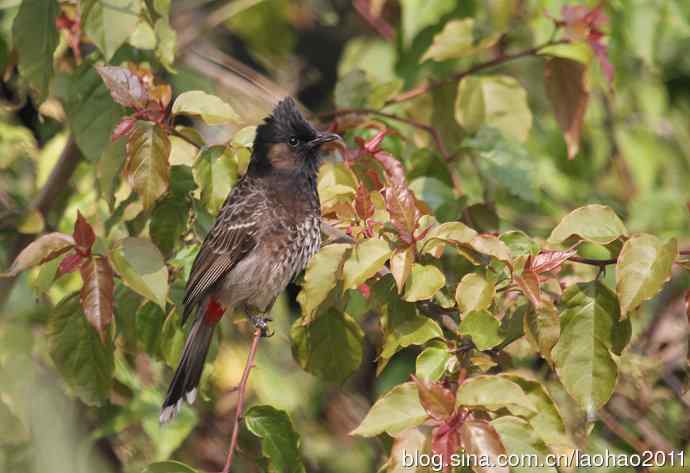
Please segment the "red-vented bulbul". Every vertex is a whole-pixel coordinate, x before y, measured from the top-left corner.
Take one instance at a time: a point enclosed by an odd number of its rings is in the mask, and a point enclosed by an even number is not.
[[[190,404],[194,402],[205,360],[215,327],[225,312],[242,309],[265,334],[267,315],[277,297],[293,277],[303,270],[310,258],[320,248],[320,205],[317,190],[317,173],[321,145],[339,139],[339,135],[317,131],[301,114],[292,98],[284,98],[257,129],[252,154],[247,171],[230,193],[222,207],[194,262],[186,287],[182,324],[196,308],[196,317],[185,344],[181,358],[161,409],[160,422],[165,423],[176,415],[184,399]]]

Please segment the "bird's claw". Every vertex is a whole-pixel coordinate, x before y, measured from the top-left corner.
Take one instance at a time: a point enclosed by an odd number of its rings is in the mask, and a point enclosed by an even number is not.
[[[262,315],[254,315],[250,317],[253,325],[261,331],[261,337],[271,337],[276,333],[269,328],[268,322],[271,322],[273,319],[270,317],[265,317]]]

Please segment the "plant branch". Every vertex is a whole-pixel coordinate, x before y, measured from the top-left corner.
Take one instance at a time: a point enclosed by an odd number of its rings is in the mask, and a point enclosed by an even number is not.
[[[388,41],[392,41],[395,37],[395,31],[385,20],[372,14],[368,0],[354,0],[353,5],[358,14],[368,23],[375,32]]]
[[[247,385],[251,369],[254,367],[254,362],[259,340],[262,336],[262,331],[258,327],[255,331],[251,346],[238,389],[238,399],[234,418],[234,422],[230,445],[226,460],[222,473],[229,473],[237,443],[239,430],[240,419],[243,413],[244,402]]]
[[[469,75],[507,63],[523,57],[535,56],[543,49],[550,46],[567,43],[569,40],[554,40],[552,39],[542,44],[516,53],[503,55],[489,61],[477,64],[465,70],[443,79],[429,81],[402,93],[388,100],[384,106],[388,106],[394,104],[406,101],[427,93],[446,84],[459,81]]]
[[[349,108],[347,109],[340,109],[330,112],[319,114],[319,118],[326,119],[346,115],[373,115],[401,122],[427,132],[432,138],[444,160],[449,161],[451,157],[447,150],[439,133],[434,127],[406,118],[397,116],[391,113],[383,112],[378,110],[365,108]]]

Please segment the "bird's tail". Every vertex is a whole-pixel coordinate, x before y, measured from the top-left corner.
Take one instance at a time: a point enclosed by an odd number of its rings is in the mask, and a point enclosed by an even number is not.
[[[181,406],[184,398],[190,405],[194,402],[205,361],[212,338],[215,325],[207,323],[204,317],[198,317],[188,335],[179,364],[167,392],[165,400],[162,406],[159,419],[161,424],[165,423],[174,418]]]

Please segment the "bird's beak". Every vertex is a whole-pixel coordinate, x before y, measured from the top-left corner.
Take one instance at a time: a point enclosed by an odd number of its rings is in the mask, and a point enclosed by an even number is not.
[[[341,137],[337,134],[328,132],[323,132],[325,133],[320,133],[317,137],[309,142],[310,148],[316,149],[328,143],[333,143],[342,147],[345,145]]]

